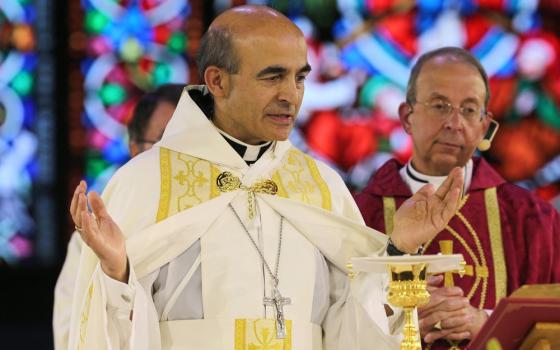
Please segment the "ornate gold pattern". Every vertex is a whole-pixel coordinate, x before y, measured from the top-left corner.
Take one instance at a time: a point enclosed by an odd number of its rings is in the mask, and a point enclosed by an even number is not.
[[[385,228],[386,234],[389,235],[392,233],[393,229],[393,223],[394,217],[396,210],[396,202],[394,198],[395,197],[383,197],[384,218]]]
[[[278,191],[278,187],[274,181],[268,179],[258,181],[249,187],[242,184],[240,179],[232,174],[231,172],[226,171],[219,174],[216,180],[216,184],[221,192],[227,192],[239,189],[247,191],[248,195],[248,204],[249,220],[254,218],[255,193],[263,193],[272,195],[276,195]]]
[[[475,244],[477,255],[465,240],[458,232],[448,225],[446,229],[465,249],[473,261],[474,263],[474,271],[476,274],[475,280],[471,289],[467,295],[467,299],[471,299],[481,283],[482,281],[481,299],[478,308],[482,309],[484,305],[486,298],[488,282],[489,272],[481,242],[478,236],[470,223],[460,211],[466,204],[470,197],[468,193],[463,198],[455,215],[456,215],[467,229]],[[431,239],[425,246],[424,252],[426,252],[433,241]],[[466,272],[470,272],[467,268]]]
[[[170,154],[170,150],[164,148],[160,148],[160,201],[156,218],[156,222],[159,222],[168,217],[170,201],[171,191],[171,169]]]
[[[421,350],[421,344],[418,338],[418,334],[413,317],[413,312],[416,307],[425,305],[429,301],[430,295],[427,290],[426,276],[427,264],[423,263],[418,264],[402,265],[389,265],[388,268],[390,277],[389,288],[387,299],[390,304],[397,307],[403,307],[405,314],[405,325],[403,329],[404,338],[400,345],[400,350]]]
[[[164,148],[160,148],[160,171],[161,177],[160,200],[156,221],[158,222],[181,211],[192,207],[219,196],[220,192],[217,188],[215,180],[220,172],[218,168],[207,161]]]
[[[235,329],[234,350],[292,350],[292,324],[291,320],[286,320],[286,336],[283,340],[276,337],[276,321],[273,319],[235,319]]]
[[[218,187],[218,178],[224,171],[207,161],[160,147],[160,169],[161,177],[160,198],[156,221],[158,222],[181,211],[192,207],[217,197],[222,193]],[[303,202],[307,204],[321,207],[327,210],[331,210],[331,195],[328,187],[321,175],[314,160],[310,157],[297,150],[290,150],[284,157],[280,165],[272,175],[272,180],[266,180],[261,183],[264,193],[273,193],[275,187],[278,196]],[[236,180],[241,187],[241,180],[222,176],[220,182],[225,189],[235,185]],[[251,209],[254,202],[254,192],[250,197]],[[235,181],[229,184],[228,181]]]
[[[500,214],[496,188],[489,188],[484,192],[486,206],[488,226],[491,245],[492,255],[494,262],[495,288],[495,293],[496,305],[501,298],[505,297],[507,293],[507,274],[502,236]]]
[[[281,166],[273,174],[272,179],[278,186],[278,195],[282,197],[300,201],[310,205],[321,207],[326,210],[331,210],[332,207],[330,190],[321,175],[314,160],[299,150],[292,149],[285,155]]]

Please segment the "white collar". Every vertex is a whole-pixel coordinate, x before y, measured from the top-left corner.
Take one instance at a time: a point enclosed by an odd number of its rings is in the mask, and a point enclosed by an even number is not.
[[[423,174],[417,171],[412,165],[410,159],[405,166],[400,169],[399,173],[404,182],[405,182],[413,194],[417,192],[423,186],[428,183],[433,184],[437,189],[444,182],[447,176],[432,176]],[[472,180],[473,162],[471,158],[469,160],[463,169],[465,178],[464,177],[463,195],[466,194],[467,190],[470,186]]]
[[[256,161],[264,148],[268,148],[268,147],[273,141],[269,141],[263,144],[257,145],[251,145],[244,142],[230,135],[224,131],[216,127],[217,131],[226,138],[232,142],[238,145],[243,154],[242,157],[245,161]],[[244,147],[244,152],[243,150]]]

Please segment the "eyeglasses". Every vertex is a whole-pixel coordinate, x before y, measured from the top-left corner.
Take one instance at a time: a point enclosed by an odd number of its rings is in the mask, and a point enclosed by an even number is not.
[[[487,115],[486,111],[477,105],[471,103],[457,107],[453,106],[450,102],[439,100],[435,100],[427,102],[416,101],[411,104],[420,104],[424,106],[428,111],[429,115],[442,119],[446,119],[457,109],[459,113],[467,122],[472,123],[482,120],[483,117]]]

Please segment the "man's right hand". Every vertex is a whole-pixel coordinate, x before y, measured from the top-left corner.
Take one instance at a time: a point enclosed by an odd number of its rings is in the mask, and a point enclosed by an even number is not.
[[[127,284],[129,274],[127,260],[124,236],[118,226],[109,215],[101,198],[96,192],[92,191],[86,196],[87,184],[82,180],[74,192],[70,207],[70,212],[77,230],[80,234],[82,239],[95,253],[100,261],[101,267],[107,276]],[[90,213],[87,206],[88,200],[93,213]]]

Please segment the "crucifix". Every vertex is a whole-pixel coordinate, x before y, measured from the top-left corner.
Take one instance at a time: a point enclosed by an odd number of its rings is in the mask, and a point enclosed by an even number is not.
[[[266,306],[272,306],[275,308],[276,322],[276,335],[277,339],[284,339],[286,336],[286,324],[283,311],[283,306],[287,305],[291,303],[291,299],[282,297],[277,287],[278,286],[274,286],[272,293],[272,298],[267,297],[263,298],[264,304]]]

